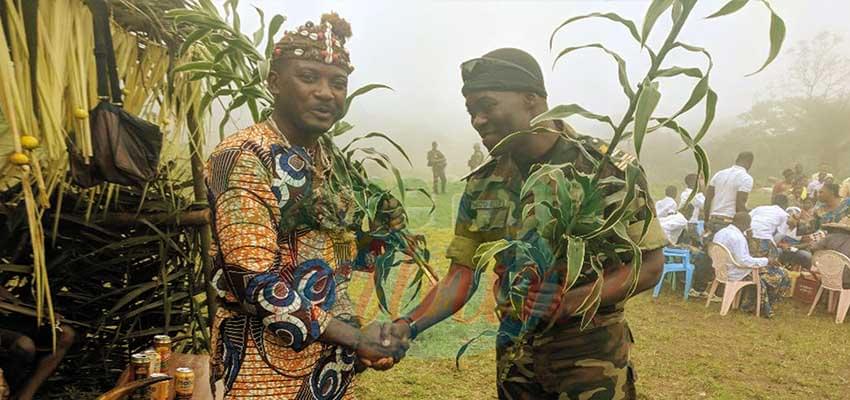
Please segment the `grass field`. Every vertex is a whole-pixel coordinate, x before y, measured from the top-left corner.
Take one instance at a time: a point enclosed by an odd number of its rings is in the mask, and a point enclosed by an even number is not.
[[[721,318],[717,303],[706,309],[703,301],[695,299],[685,302],[680,295],[664,291],[658,300],[653,300],[647,292],[631,300],[627,307],[627,316],[637,341],[631,354],[638,373],[638,389],[641,399],[849,399],[850,394],[850,323],[837,325],[824,308],[807,318],[807,306],[788,299],[779,305],[775,319],[767,320],[737,311]],[[392,370],[385,372],[370,371],[361,375],[355,391],[360,399],[495,399],[495,364],[492,338],[482,339],[473,344],[461,360],[461,369],[455,368],[455,354],[462,344],[484,330],[495,328],[495,323],[488,315],[489,282],[483,282],[481,288],[468,307],[461,312],[463,321],[448,320],[424,333],[412,346],[406,359]],[[427,235],[436,266],[442,273],[448,267],[443,255],[451,235],[451,221],[461,184],[452,184],[448,195],[437,196],[437,211],[431,215],[421,209],[426,203],[420,199],[411,199],[411,226]],[[352,289],[353,298],[367,318],[387,319],[378,312],[365,276],[361,276]],[[392,301],[391,310],[397,312],[409,299],[398,294]],[[402,285],[406,274],[402,271],[401,281],[394,275],[389,285]]]

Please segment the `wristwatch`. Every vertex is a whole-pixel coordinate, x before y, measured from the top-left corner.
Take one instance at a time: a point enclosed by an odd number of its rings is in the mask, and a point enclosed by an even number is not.
[[[410,332],[409,337],[410,340],[413,340],[417,337],[419,332],[416,323],[411,316],[402,316],[393,321],[393,323],[400,322],[398,321],[403,321],[407,323],[409,327]]]

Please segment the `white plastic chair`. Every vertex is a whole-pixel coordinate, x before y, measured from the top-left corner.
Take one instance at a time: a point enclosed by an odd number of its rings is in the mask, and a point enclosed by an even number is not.
[[[845,268],[850,268],[850,258],[838,252],[830,250],[823,250],[815,253],[812,262],[814,267],[816,267],[821,279],[821,283],[812,305],[808,314],[811,315],[819,301],[823,291],[826,290],[830,291],[829,311],[833,311],[833,296],[837,291],[839,295],[836,317],[836,323],[842,324],[850,308],[850,289],[844,289],[843,280],[843,273]]]
[[[720,314],[725,316],[732,307],[738,308],[740,304],[740,290],[745,287],[751,285],[756,285],[756,315],[760,317],[761,301],[761,293],[762,289],[758,269],[741,265],[737,263],[731,253],[725,246],[715,243],[708,243],[708,253],[712,261],[712,266],[715,272],[715,277],[710,287],[708,299],[706,302],[706,307],[710,306],[711,297],[715,294],[718,285],[722,283],[725,285]],[[728,269],[733,266],[740,268],[750,268],[752,271],[748,276],[738,281],[730,281],[728,278]]]

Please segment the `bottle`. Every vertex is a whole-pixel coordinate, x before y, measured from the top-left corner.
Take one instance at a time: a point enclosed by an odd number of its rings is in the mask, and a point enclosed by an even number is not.
[[[194,383],[194,373],[192,369],[187,367],[181,367],[176,369],[175,376],[175,394],[176,392],[175,400],[191,400],[193,395]]]
[[[149,400],[168,400],[170,388],[169,383],[170,385],[170,380],[165,380],[151,385]],[[159,373],[154,373],[150,375],[151,378],[160,377],[167,377],[167,374]]]
[[[9,398],[11,391],[3,375],[3,371],[4,370],[0,369],[0,400],[4,400]]]
[[[148,356],[150,360],[150,364],[149,373],[151,375],[163,372],[161,368],[161,358],[160,354],[153,349],[149,349],[141,353]]]
[[[160,367],[162,372],[168,373],[169,369],[169,363],[171,356],[171,351],[172,339],[167,335],[156,335],[153,340],[154,348],[156,352],[160,355]]]
[[[150,366],[150,361],[149,357],[145,354],[141,353],[136,353],[131,355],[131,380],[141,380],[146,378],[149,376]]]
[[[150,359],[146,354],[140,353],[136,353],[131,356],[131,380],[142,380],[148,378],[150,374]],[[131,400],[148,400],[150,397],[150,392],[148,388],[143,389],[137,389],[130,397]]]

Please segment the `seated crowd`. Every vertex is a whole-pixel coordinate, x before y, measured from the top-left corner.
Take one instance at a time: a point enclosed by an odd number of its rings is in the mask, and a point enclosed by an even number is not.
[[[802,165],[783,171],[783,178],[772,187],[770,204],[748,209],[747,202],[754,186],[753,179],[749,172],[755,156],[750,152],[739,153],[734,166],[715,172],[702,193],[696,173],[685,177],[686,188],[679,195],[675,186],[665,188],[665,197],[655,203],[656,213],[672,247],[688,248],[695,268],[691,296],[711,297],[713,301],[721,301],[714,294],[705,292],[714,278],[714,271],[706,250],[709,244],[719,244],[726,248],[741,267],[729,266],[728,278],[736,281],[748,278],[753,268],[758,269],[762,288],[761,315],[769,319],[773,316],[776,303],[791,289],[790,271],[808,271],[817,276],[817,269],[812,267],[812,253],[823,250],[833,250],[850,257],[850,177],[838,184],[826,165],[821,165],[818,172],[810,176],[804,175]],[[754,309],[754,290],[752,295],[744,295],[742,309]],[[850,268],[844,268],[844,287],[850,289]]]

